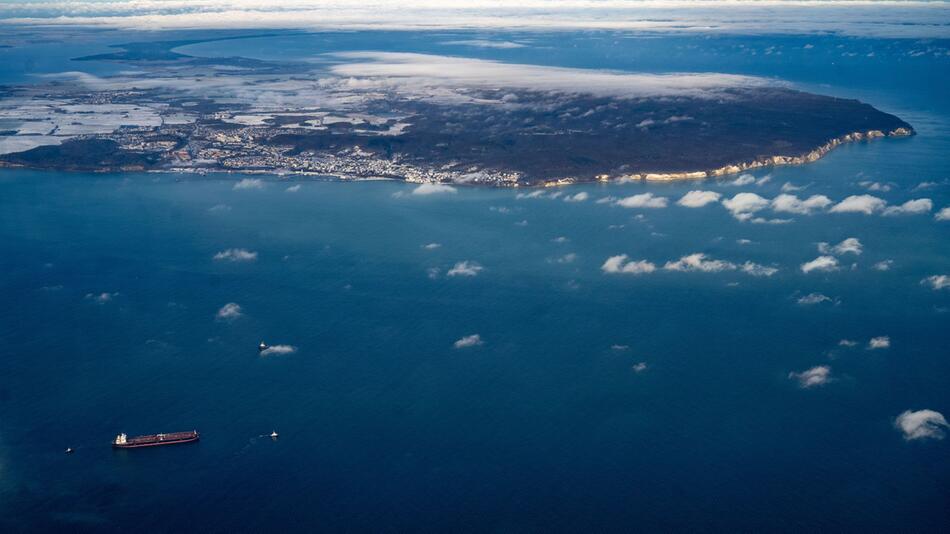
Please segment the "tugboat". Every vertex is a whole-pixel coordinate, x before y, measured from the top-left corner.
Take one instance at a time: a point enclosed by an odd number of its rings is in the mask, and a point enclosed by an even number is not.
[[[268,345],[263,341],[261,341],[258,347],[259,352],[262,352],[268,348]]]
[[[194,442],[199,440],[199,433],[195,430],[187,432],[166,433],[133,437],[129,437],[124,433],[120,433],[112,442],[113,448],[126,449],[178,444]]]

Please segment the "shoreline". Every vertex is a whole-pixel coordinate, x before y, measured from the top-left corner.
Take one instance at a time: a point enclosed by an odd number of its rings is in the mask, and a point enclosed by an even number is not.
[[[678,173],[643,173],[618,177],[617,180],[639,180],[663,182],[671,181],[701,179],[725,176],[759,168],[795,165],[802,165],[817,161],[837,147],[844,144],[890,137],[909,137],[915,135],[914,129],[900,127],[886,133],[880,130],[870,130],[863,132],[854,132],[835,138],[820,146],[800,156],[766,156],[742,163],[732,164],[710,170]]]
[[[309,171],[296,171],[285,169],[233,169],[211,168],[188,169],[184,168],[160,169],[149,169],[144,167],[87,169],[44,167],[9,163],[0,160],[0,169],[41,170],[63,172],[85,172],[101,174],[120,174],[136,172],[206,176],[214,174],[271,175],[280,178],[287,177],[281,182],[291,182],[293,177],[316,176],[332,181],[348,182],[359,181],[397,181],[411,184],[438,183],[455,186],[482,186],[502,188],[545,188],[592,183],[624,183],[637,181],[656,182],[694,181],[731,175],[760,168],[807,164],[817,161],[837,147],[845,144],[891,137],[909,137],[917,134],[912,128],[900,127],[885,133],[882,129],[854,132],[835,138],[802,155],[796,156],[763,156],[750,161],[735,163],[711,169],[673,173],[647,172],[614,176],[602,174],[590,179],[563,178],[531,183],[510,182],[494,185],[471,182],[431,181],[393,176],[334,175]]]

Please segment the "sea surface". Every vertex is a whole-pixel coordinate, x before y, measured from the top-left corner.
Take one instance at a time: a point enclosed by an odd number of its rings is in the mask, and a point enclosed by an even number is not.
[[[950,204],[950,57],[934,51],[948,43],[812,36],[632,38],[615,33],[434,35],[359,32],[262,38],[188,45],[179,53],[299,59],[334,50],[377,49],[459,55],[523,63],[624,70],[725,72],[773,77],[812,91],[861,99],[913,123],[918,136],[845,145],[812,165],[758,170],[749,184],[720,181],[575,186],[556,197],[524,198],[524,191],[459,187],[455,193],[417,195],[412,184],[261,177],[259,187],[236,189],[237,175],[104,174],[0,170],[0,531],[452,531],[535,532],[570,531],[946,531],[950,522],[950,440],[905,440],[893,421],[904,410],[933,409],[950,416],[950,292],[920,282],[930,275],[950,274],[950,221],[935,221],[934,212]],[[785,184],[836,200],[869,193],[893,205],[928,197],[935,208],[928,214],[893,216],[835,213],[789,216],[786,225],[740,222],[718,203],[691,210],[674,202],[691,189],[776,197]],[[773,276],[666,270],[662,265],[694,252],[737,264],[749,261],[779,269]],[[130,451],[111,450],[114,435],[194,430],[203,436],[198,444]],[[44,44],[33,67],[0,63],[3,83],[30,81],[40,64],[52,71],[80,68]],[[799,266],[820,256],[819,245],[854,237],[863,244],[862,254],[840,253],[838,271],[803,273]],[[619,253],[655,263],[657,271],[640,275],[608,274],[600,267]],[[665,209],[627,209],[596,200],[645,193],[670,199]],[[832,381],[805,389],[789,374],[827,364]],[[440,43],[476,39],[521,43],[521,48],[485,48]],[[81,52],[98,53],[131,37],[105,33]],[[295,347],[287,354],[259,355],[260,341]],[[244,249],[250,260],[214,259],[230,249]],[[240,317],[215,317],[228,302],[240,305]],[[831,299],[811,306],[797,301],[813,292]],[[482,343],[456,349],[456,341],[476,333]],[[888,336],[889,348],[868,349],[870,338]],[[585,202],[563,201],[584,191]]]

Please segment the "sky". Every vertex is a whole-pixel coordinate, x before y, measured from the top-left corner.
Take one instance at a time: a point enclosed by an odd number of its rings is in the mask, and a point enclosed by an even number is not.
[[[826,33],[870,37],[950,38],[950,3],[943,1],[879,1],[703,0],[690,2],[667,0],[525,0],[517,2],[502,0],[326,0],[318,2],[295,0],[15,0],[0,3],[0,23],[74,25],[143,30],[283,28],[312,29],[605,29],[666,32],[759,34],[764,33],[822,34]]]

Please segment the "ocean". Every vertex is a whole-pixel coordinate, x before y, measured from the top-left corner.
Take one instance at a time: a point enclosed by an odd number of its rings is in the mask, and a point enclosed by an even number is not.
[[[905,410],[931,409],[950,415],[950,290],[933,288],[925,278],[950,273],[950,223],[933,215],[950,204],[950,59],[945,42],[814,36],[631,37],[609,32],[421,35],[390,31],[282,36],[188,45],[183,54],[299,59],[329,51],[367,49],[450,54],[532,64],[642,71],[726,72],[771,77],[814,92],[861,99],[914,124],[917,136],[844,145],[811,165],[757,170],[746,180],[582,185],[542,192],[459,187],[452,193],[420,195],[413,185],[387,181],[348,182],[280,176],[67,173],[0,170],[0,517],[4,531],[444,531],[945,531],[950,517],[950,443],[941,439],[906,440],[893,422]],[[851,213],[773,214],[794,220],[780,225],[740,221],[718,203],[690,210],[675,203],[690,189],[776,198],[784,189],[799,195],[874,195],[894,206],[915,198],[932,199],[929,213],[897,215]],[[134,434],[200,430],[199,444],[115,452],[109,443],[119,431]],[[605,273],[605,260],[618,254],[655,264],[656,271],[638,275]],[[688,273],[663,267],[695,252],[734,266]],[[668,200],[665,208],[628,209],[597,200],[649,193]],[[804,389],[792,374],[827,365],[828,383]],[[0,67],[3,83],[30,81],[36,64]],[[524,44],[513,48],[480,48],[442,43],[487,38]],[[837,258],[838,270],[804,272],[801,266],[823,254]],[[849,238],[858,238],[862,252],[820,252]],[[751,276],[740,268],[746,261],[778,270],[769,276]],[[37,51],[50,71],[77,69]],[[105,32],[89,54],[124,40]],[[261,355],[256,347],[262,340],[288,352]],[[870,339],[883,337],[890,346],[870,349]],[[229,302],[241,311],[218,317]]]

